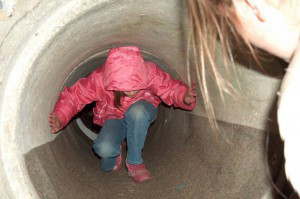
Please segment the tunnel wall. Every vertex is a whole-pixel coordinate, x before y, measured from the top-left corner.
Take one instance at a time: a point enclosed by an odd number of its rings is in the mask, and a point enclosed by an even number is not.
[[[172,4],[167,3],[159,9],[155,9],[156,13],[152,12],[153,6],[148,1],[149,7],[148,11],[144,8],[137,13],[132,10],[125,11],[136,14],[127,17],[122,16],[122,20],[119,25],[114,23],[113,26],[105,26],[105,30],[106,34],[102,34],[99,40],[107,41],[111,44],[99,43],[94,43],[93,46],[99,45],[96,51],[110,47],[112,43],[116,44],[113,38],[117,38],[118,42],[125,42],[133,44],[143,37],[143,42],[150,44],[152,53],[157,54],[163,52],[165,60],[180,74],[186,74],[185,62],[187,25],[185,18],[179,17],[186,15],[186,11],[181,8],[185,6],[177,3]],[[281,77],[267,76],[255,70],[256,64],[248,58],[243,62],[244,66],[240,67],[241,63],[237,63],[238,67],[239,81],[242,82],[239,90],[245,98],[249,99],[249,102],[234,100],[228,96],[227,108],[224,106],[219,97],[215,97],[214,104],[217,115],[217,119],[261,129],[265,129],[265,119],[270,109],[270,101],[274,100],[274,94],[279,86]],[[44,23],[46,18],[50,16],[61,6],[58,2],[52,1],[51,3],[37,0],[29,3],[25,3],[21,1],[15,2],[14,9],[9,9],[8,17],[2,14],[0,36],[2,43],[1,62],[1,74],[7,74],[10,70],[8,62],[18,53],[13,53],[21,50],[21,46],[29,40],[31,36],[39,37],[39,33],[35,31]],[[113,14],[113,19],[111,14],[98,13],[100,21],[92,25],[103,24],[109,24],[115,19],[119,19],[118,14]],[[56,30],[58,32],[68,30],[69,37],[75,27],[65,27],[61,24]],[[150,37],[151,34],[158,34],[167,43],[165,47],[159,47],[160,41],[156,37]],[[81,4],[77,4],[76,15],[74,11],[74,16],[81,15],[79,10],[86,6],[90,3],[86,2]],[[205,116],[205,112],[200,105],[193,113],[198,115]],[[278,68],[278,64],[273,60],[269,60],[268,67]],[[69,40],[60,35],[60,45],[65,45]],[[132,34],[140,31],[139,38],[129,38],[128,35]],[[163,7],[167,7],[173,11],[172,13],[162,13]],[[57,34],[49,31],[47,36],[49,40]],[[79,35],[78,38],[69,38],[71,42],[79,42]],[[123,6],[133,7],[138,5],[129,4],[125,2]],[[116,8],[110,7],[111,11],[118,11],[122,6]],[[93,30],[94,34],[100,31],[104,27]],[[83,20],[91,21],[96,18],[87,18]],[[222,59],[219,59],[220,69],[222,66]],[[85,29],[85,24],[77,24]],[[0,76],[3,81],[7,75]],[[186,80],[186,75],[182,75],[182,79]],[[65,23],[73,19],[65,19]],[[155,14],[155,19],[149,17]],[[209,82],[209,85],[214,85],[214,82]],[[91,32],[91,30],[85,30],[86,33]],[[245,110],[249,114],[242,114]],[[74,52],[69,51],[68,56]],[[1,13],[6,13],[4,8]],[[27,31],[22,31],[25,26]],[[213,94],[217,96],[217,92],[213,92]],[[217,90],[212,86],[212,90]],[[127,38],[123,38],[125,34]],[[153,32],[148,36],[147,34]]]
[[[185,82],[187,78],[185,63],[186,58],[187,24],[186,11],[183,1],[161,1],[143,0],[135,1],[127,0],[122,2],[114,0],[73,0],[68,2],[39,0],[28,1],[2,1],[4,5],[9,2],[13,5],[11,9],[3,7],[1,11],[0,48],[0,141],[1,151],[0,172],[3,182],[0,186],[0,195],[9,198],[37,198],[25,168],[23,155],[32,149],[55,139],[55,136],[48,133],[47,116],[56,101],[58,94],[69,75],[82,61],[95,54],[117,45],[137,45],[143,50],[162,58],[171,68],[179,74]],[[250,99],[247,103],[227,98],[228,104],[226,108],[218,96],[216,89],[212,87],[214,98],[214,106],[218,120],[265,130],[266,117],[274,105],[274,94],[278,87],[280,79],[263,75],[255,70],[244,67],[239,67],[242,94]],[[201,104],[201,98],[198,97],[199,105],[191,114],[205,117],[205,112]]]

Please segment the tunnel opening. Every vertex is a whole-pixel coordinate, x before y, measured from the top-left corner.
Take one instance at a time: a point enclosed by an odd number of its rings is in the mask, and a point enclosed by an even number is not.
[[[120,1],[113,0],[109,1],[72,1],[65,2],[55,1],[40,1],[32,11],[16,24],[16,30],[25,34],[9,53],[14,56],[8,61],[7,78],[3,82],[5,99],[1,99],[1,158],[0,171],[6,184],[5,191],[9,198],[165,198],[277,198],[277,194],[270,182],[270,177],[277,183],[278,179],[283,179],[279,184],[283,185],[286,181],[282,176],[282,150],[277,128],[270,131],[270,146],[277,146],[267,151],[271,154],[266,159],[265,146],[266,138],[265,119],[274,105],[272,97],[279,83],[255,73],[241,69],[242,84],[244,89],[243,94],[249,97],[260,98],[252,104],[229,103],[227,109],[222,108],[216,96],[214,104],[221,133],[216,134],[211,130],[200,100],[196,110],[191,113],[163,106],[159,107],[158,118],[149,130],[143,154],[146,164],[155,177],[148,183],[137,185],[128,177],[124,166],[118,175],[101,172],[99,159],[92,152],[92,139],[82,132],[75,119],[61,133],[55,136],[50,134],[47,122],[47,117],[55,102],[58,94],[64,85],[70,85],[78,79],[87,75],[105,59],[105,50],[118,45],[136,45],[149,55],[149,60],[159,62],[158,57],[166,63],[166,71],[187,82],[186,56],[187,48],[187,14],[183,1],[152,1],[146,0],[132,1],[128,0]],[[28,24],[32,24],[33,29],[26,29]],[[268,175],[267,168],[271,169],[271,177]]]

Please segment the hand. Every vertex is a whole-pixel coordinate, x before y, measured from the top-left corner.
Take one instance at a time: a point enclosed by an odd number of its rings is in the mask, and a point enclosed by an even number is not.
[[[49,125],[51,128],[51,133],[54,134],[58,133],[58,132],[61,128],[62,127],[62,123],[58,116],[54,113],[52,111],[49,115],[48,119]]]
[[[188,87],[190,88],[186,91],[184,98],[184,100],[185,104],[189,105],[196,101],[196,99],[197,93],[196,95],[195,90],[196,86],[195,88],[195,82],[193,82],[192,85],[192,87]]]

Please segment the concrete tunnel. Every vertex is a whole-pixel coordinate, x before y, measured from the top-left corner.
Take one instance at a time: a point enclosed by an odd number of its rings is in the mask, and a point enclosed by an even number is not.
[[[155,1],[151,0],[122,0],[71,0],[63,2],[59,0],[48,1],[44,0],[21,1],[13,0],[2,0],[0,8],[0,65],[0,112],[0,158],[0,193],[1,199],[42,198],[46,199],[113,198],[178,198],[255,199],[282,198],[278,190],[288,195],[292,193],[287,184],[283,170],[283,151],[276,124],[276,93],[283,75],[283,63],[274,58],[268,59],[265,64],[272,68],[272,74],[265,74],[257,69],[256,65],[249,56],[238,56],[237,69],[240,84],[234,82],[244,100],[236,100],[229,96],[225,96],[225,106],[219,95],[213,80],[208,79],[217,120],[220,129],[220,133],[212,132],[199,95],[198,106],[194,111],[188,112],[160,105],[157,120],[150,128],[143,154],[147,166],[154,176],[152,180],[142,184],[135,184],[127,175],[125,167],[117,174],[105,173],[100,170],[100,162],[92,150],[92,140],[100,129],[91,124],[90,106],[76,116],[62,132],[56,135],[50,134],[47,119],[48,114],[52,109],[62,88],[89,74],[92,70],[102,65],[109,48],[121,45],[137,45],[142,49],[144,58],[155,62],[175,78],[181,78],[187,83],[187,61],[188,15],[184,1],[176,0]],[[223,70],[222,55],[218,54],[219,68]]]

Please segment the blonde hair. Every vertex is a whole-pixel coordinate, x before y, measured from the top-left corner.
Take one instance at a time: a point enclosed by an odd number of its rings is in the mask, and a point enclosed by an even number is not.
[[[226,73],[230,70],[229,67],[233,67],[232,71],[237,71],[233,68],[235,67],[233,55],[232,51],[234,42],[235,48],[245,48],[245,46],[249,49],[255,60],[259,63],[258,58],[252,46],[243,39],[238,33],[236,29],[240,24],[237,18],[234,6],[231,0],[187,0],[187,6],[189,14],[189,25],[190,29],[189,34],[189,45],[191,45],[193,59],[201,93],[207,114],[212,127],[218,129],[207,85],[207,74],[213,77],[219,90],[221,98],[224,103],[224,92],[238,99],[238,93],[229,81],[222,76],[217,66],[215,57],[217,41],[219,42],[222,50],[225,69]],[[188,61],[190,58],[188,55]]]
[[[191,45],[193,53],[193,58],[201,92],[206,110],[212,127],[213,129],[218,131],[218,127],[215,118],[215,116],[211,102],[206,80],[206,74],[212,75],[216,83],[223,101],[223,92],[229,93],[230,95],[241,99],[230,82],[222,77],[216,65],[215,54],[216,42],[219,41],[223,53],[223,57],[225,68],[228,72],[230,66],[234,67],[233,51],[233,44],[238,45],[238,49],[247,50],[252,56],[262,71],[266,73],[266,72],[262,67],[260,60],[263,58],[260,51],[253,47],[238,34],[237,28],[240,28],[240,24],[238,20],[232,0],[186,0],[189,13],[189,24],[190,30],[189,41],[189,45]],[[291,7],[300,6],[300,1],[279,0],[278,2],[274,2],[278,9],[284,12],[288,12]],[[268,171],[272,185],[275,189],[282,197],[287,198],[281,191],[273,181]],[[266,148],[268,148],[268,138],[267,136]],[[297,8],[292,10],[298,12]],[[293,17],[293,13],[288,13]]]

